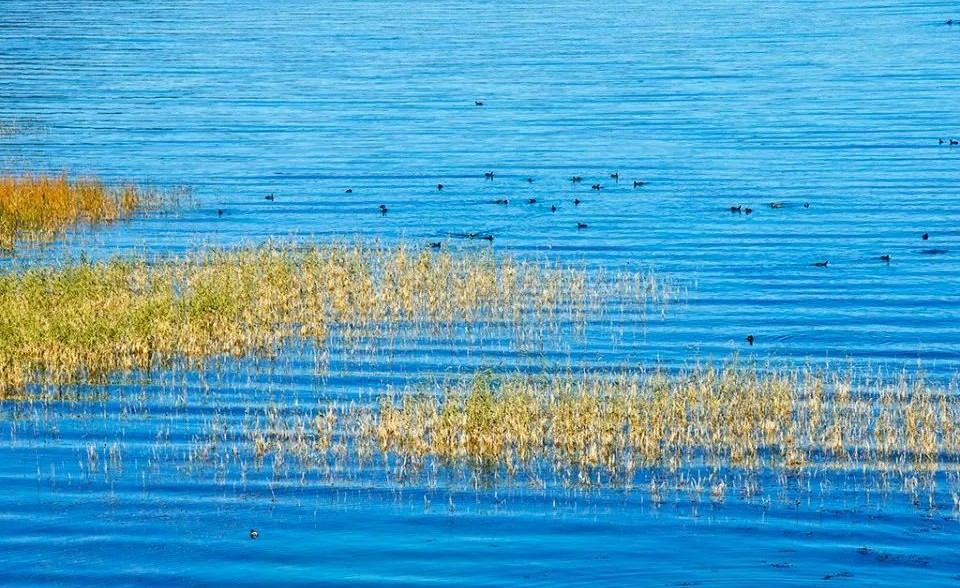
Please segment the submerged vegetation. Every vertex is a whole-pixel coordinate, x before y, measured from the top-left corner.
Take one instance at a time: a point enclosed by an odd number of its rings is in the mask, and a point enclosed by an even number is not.
[[[810,468],[868,469],[886,472],[957,470],[960,457],[960,397],[953,391],[931,389],[921,382],[855,383],[851,376],[813,371],[763,371],[731,365],[721,369],[707,367],[677,375],[663,373],[603,375],[520,376],[494,380],[481,374],[467,385],[448,386],[438,394],[403,395],[385,399],[369,416],[379,449],[398,455],[408,468],[429,458],[476,467],[495,467],[518,473],[541,460],[554,465],[579,484],[630,481],[637,469],[662,468],[671,472],[697,465],[717,472],[728,468],[790,470]]]
[[[43,132],[47,129],[44,124],[37,120],[28,118],[16,118],[12,119],[0,119],[0,139],[22,135],[35,135]]]
[[[0,179],[0,250],[12,250],[18,240],[45,241],[53,239],[71,229],[86,225],[106,224],[132,218],[137,212],[158,209],[172,197],[131,184],[111,186],[96,178],[91,177],[69,178],[66,174],[52,175],[17,175],[1,174]]]
[[[403,245],[384,247],[359,244],[317,244],[301,247],[267,244],[259,247],[206,251],[179,258],[120,258],[99,262],[79,262],[52,268],[34,268],[0,274],[0,396],[15,394],[31,383],[54,385],[101,381],[112,373],[161,369],[178,360],[195,366],[211,357],[274,353],[285,340],[305,337],[322,347],[333,328],[344,342],[367,337],[387,343],[401,325],[425,336],[450,335],[463,326],[507,325],[509,332],[540,336],[548,329],[583,329],[589,317],[601,315],[606,307],[617,304],[645,309],[648,304],[664,305],[672,292],[666,283],[650,274],[629,270],[615,275],[541,261],[522,261],[485,250],[446,251],[416,250]]]
[[[464,480],[478,486],[508,487],[625,488],[648,486],[655,501],[664,485],[682,486],[713,501],[722,501],[728,491],[747,498],[759,493],[765,481],[782,487],[794,481],[802,487],[852,474],[879,490],[927,491],[960,509],[960,399],[955,390],[933,388],[920,380],[872,381],[835,371],[762,369],[733,363],[723,367],[705,366],[683,373],[554,374],[497,376],[484,371],[469,379],[385,395],[361,405],[322,402],[313,410],[272,405],[229,426],[221,419],[197,440],[190,463],[216,463],[224,471],[248,462],[271,468],[274,477],[293,476],[302,480],[308,471],[327,476],[362,468],[384,472],[399,485],[435,487],[440,480]]]

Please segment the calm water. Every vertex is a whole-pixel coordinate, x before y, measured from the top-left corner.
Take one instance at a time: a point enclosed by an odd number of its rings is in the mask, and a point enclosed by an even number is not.
[[[678,281],[688,292],[682,302],[644,325],[614,324],[616,344],[604,334],[545,353],[546,359],[604,366],[659,362],[672,366],[738,352],[762,359],[922,369],[945,382],[960,368],[960,148],[938,140],[960,139],[960,25],[945,26],[960,10],[951,2],[748,2],[724,0],[627,3],[369,2],[219,2],[181,1],[84,3],[4,0],[0,5],[0,118],[34,118],[49,127],[43,134],[0,139],[0,156],[6,169],[63,170],[193,188],[197,206],[75,239],[40,254],[49,261],[86,249],[105,255],[134,248],[167,251],[288,236],[356,236],[461,243],[455,232],[493,233],[495,249],[611,267],[640,263]],[[306,397],[380,390],[383,384],[489,361],[513,362],[509,352],[465,359],[453,344],[419,342],[391,362],[342,360],[331,377],[318,385],[307,358],[296,356],[263,382],[220,383],[210,399],[195,382],[185,402],[151,401],[140,419],[115,402],[54,406],[19,422],[11,405],[2,408],[0,584],[157,583],[188,575],[191,583],[224,583],[490,584],[727,585],[833,581],[851,584],[945,585],[960,576],[957,522],[945,512],[835,487],[825,499],[692,505],[680,498],[653,509],[640,492],[582,493],[559,490],[512,494],[432,488],[399,489],[383,483],[301,485],[260,476],[242,488],[235,477],[148,469],[160,420],[171,424],[171,464],[217,407],[258,406],[257,385]],[[86,451],[91,444],[104,453],[115,443],[123,455],[123,472],[91,474]],[[246,538],[251,525],[263,532],[258,542]],[[750,215],[729,212],[736,205],[754,208]]]

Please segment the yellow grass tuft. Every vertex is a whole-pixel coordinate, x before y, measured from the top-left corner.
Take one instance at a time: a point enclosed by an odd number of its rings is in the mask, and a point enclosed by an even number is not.
[[[109,186],[97,178],[85,178],[69,179],[66,174],[54,175],[14,175],[2,174],[0,178],[0,249],[12,250],[18,240],[46,241],[54,238],[68,230],[83,225],[107,224],[130,218],[139,211],[157,208],[163,204],[165,199],[155,192],[142,189],[132,184]]]
[[[626,272],[613,281],[599,281],[584,269],[516,259],[487,251],[439,252],[416,250],[403,245],[385,247],[335,244],[296,247],[273,244],[241,249],[207,251],[184,257],[163,259],[121,258],[0,274],[0,394],[14,395],[29,383],[54,384],[97,381],[113,373],[162,368],[175,359],[194,364],[213,357],[273,353],[286,339],[310,339],[322,347],[332,327],[345,339],[369,337],[383,344],[397,325],[411,326],[437,336],[454,332],[459,326],[505,324],[518,332],[523,324],[541,330],[562,321],[582,321],[586,315],[598,313],[618,295],[631,300],[662,299],[669,290],[652,275]]]

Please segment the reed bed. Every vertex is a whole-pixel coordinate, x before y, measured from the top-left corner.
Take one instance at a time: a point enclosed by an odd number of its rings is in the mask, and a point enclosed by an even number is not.
[[[71,229],[86,225],[107,224],[132,218],[138,212],[158,209],[169,201],[172,197],[131,184],[111,186],[94,177],[69,178],[64,172],[58,175],[36,174],[0,175],[0,250],[13,250],[18,239],[40,242],[51,240]]]
[[[178,360],[194,366],[217,356],[271,355],[290,339],[308,339],[321,347],[335,327],[339,346],[354,338],[378,338],[389,342],[391,329],[398,325],[413,326],[434,337],[466,325],[536,325],[582,324],[609,306],[665,304],[672,290],[652,274],[630,271],[610,274],[542,261],[523,261],[476,248],[459,252],[420,250],[405,245],[317,244],[298,246],[270,243],[261,246],[227,250],[207,250],[183,257],[150,259],[140,257],[70,263],[56,268],[32,268],[0,274],[0,395],[19,395],[28,384],[58,385],[102,381],[114,373],[165,369]]]
[[[313,411],[272,409],[243,424],[243,431],[232,436],[247,438],[246,451],[239,453],[257,464],[270,459],[295,472],[330,468],[333,463],[342,470],[378,461],[396,482],[431,482],[445,473],[460,472],[473,479],[511,483],[584,487],[630,487],[641,481],[696,478],[711,481],[706,491],[721,496],[740,479],[741,492],[752,492],[743,480],[771,474],[783,481],[807,474],[814,476],[854,472],[875,480],[899,479],[910,484],[943,476],[960,481],[960,397],[956,390],[928,386],[922,380],[872,381],[839,372],[760,369],[732,364],[722,367],[706,366],[684,373],[552,374],[498,377],[484,371],[467,380],[389,394],[359,407],[338,402],[322,403]]]
[[[0,139],[22,135],[36,135],[46,131],[45,125],[38,120],[26,118],[15,118],[13,119],[0,119]]]
[[[380,451],[397,455],[408,469],[430,458],[473,468],[500,468],[512,474],[544,461],[576,483],[628,482],[641,469],[662,469],[672,472],[687,468],[797,471],[807,469],[873,470],[899,473],[956,470],[960,456],[960,394],[903,379],[893,384],[855,383],[851,375],[808,371],[761,371],[730,366],[722,368],[708,367],[673,376],[660,372],[648,374],[518,377],[496,380],[480,374],[470,384],[447,387],[439,393],[407,394],[385,398],[369,415]]]

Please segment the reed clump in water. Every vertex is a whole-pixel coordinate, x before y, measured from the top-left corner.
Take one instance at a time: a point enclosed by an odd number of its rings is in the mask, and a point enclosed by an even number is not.
[[[0,119],[0,139],[22,135],[35,135],[43,133],[46,129],[45,125],[38,120],[26,118],[16,118],[12,119]]]
[[[69,230],[84,225],[107,224],[131,218],[140,211],[158,209],[170,198],[157,192],[143,189],[133,184],[111,186],[96,178],[90,177],[70,178],[65,174],[54,175],[36,174],[11,175],[3,173],[0,177],[0,249],[12,250],[18,240],[47,241]]]
[[[522,376],[496,380],[481,374],[467,385],[448,386],[439,393],[406,394],[384,398],[379,407],[369,410],[380,451],[402,465],[405,474],[431,460],[475,470],[496,469],[514,475],[547,464],[563,481],[578,484],[630,483],[638,470],[675,472],[704,467],[716,473],[732,470],[797,472],[806,469],[869,470],[902,475],[956,470],[960,459],[960,395],[901,380],[893,384],[854,385],[850,376],[808,371],[761,371],[730,366],[721,369],[708,367],[673,376],[664,373],[533,377]]]
[[[487,251],[437,252],[416,250],[403,245],[385,247],[331,243],[297,247],[274,244],[230,250],[210,250],[183,257],[162,259],[121,258],[100,262],[77,262],[53,268],[35,268],[0,274],[0,394],[14,394],[30,383],[57,385],[99,381],[112,373],[166,368],[173,361],[200,362],[213,357],[272,353],[289,338],[309,338],[321,346],[334,326],[344,338],[387,334],[395,325],[413,325],[431,334],[466,325],[555,325],[562,321],[583,321],[615,300],[664,300],[668,289],[653,275],[625,272],[612,281],[577,268],[536,261],[522,261]]]

